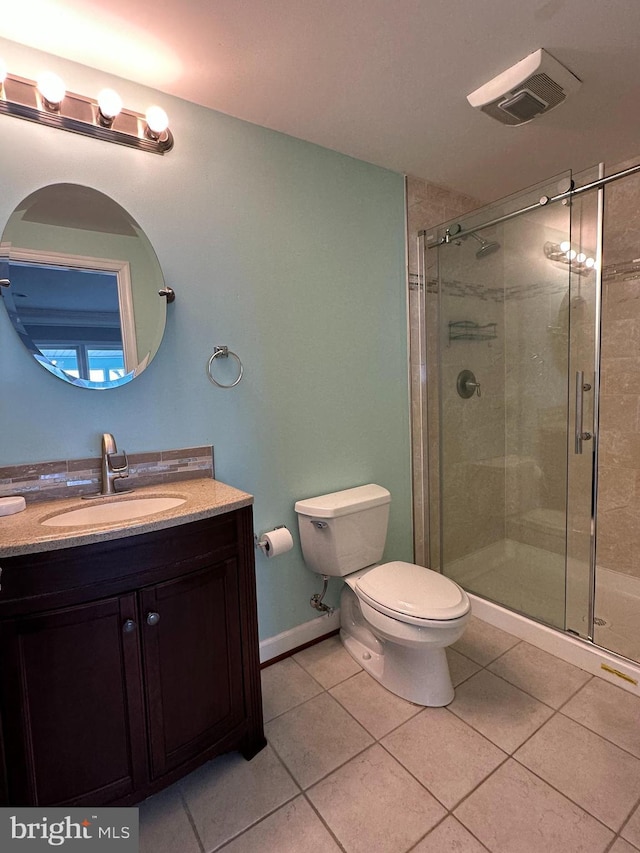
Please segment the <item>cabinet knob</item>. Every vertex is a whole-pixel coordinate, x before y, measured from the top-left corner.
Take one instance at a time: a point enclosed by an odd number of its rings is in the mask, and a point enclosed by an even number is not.
[[[149,626],[153,626],[157,625],[160,620],[160,614],[156,612],[149,612],[146,617],[146,621]]]
[[[136,624],[134,620],[128,619],[123,623],[123,629],[124,633],[130,633],[135,630]]]

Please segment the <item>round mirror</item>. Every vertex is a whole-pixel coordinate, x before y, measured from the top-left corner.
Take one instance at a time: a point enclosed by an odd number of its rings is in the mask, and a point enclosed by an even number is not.
[[[158,293],[165,288],[162,272],[151,243],[135,220],[115,201],[94,189],[74,184],[55,184],[35,191],[17,206],[4,229],[0,246],[0,278],[5,280],[0,288],[10,319],[20,338],[39,363],[56,376],[78,387],[100,389],[117,387],[132,380],[148,366],[160,346],[165,328],[167,297]]]

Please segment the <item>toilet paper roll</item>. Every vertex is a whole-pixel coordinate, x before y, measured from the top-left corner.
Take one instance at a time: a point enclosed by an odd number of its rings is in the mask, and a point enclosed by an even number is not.
[[[264,534],[261,538],[259,544],[265,555],[269,558],[275,557],[287,552],[293,548],[293,539],[289,530],[285,527],[281,527]]]

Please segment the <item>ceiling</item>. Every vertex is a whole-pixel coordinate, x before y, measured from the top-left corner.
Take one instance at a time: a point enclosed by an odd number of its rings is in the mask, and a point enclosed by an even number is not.
[[[1,17],[0,35],[118,75],[245,120],[295,136],[396,171],[422,177],[488,202],[572,167],[576,171],[604,160],[611,165],[640,154],[640,0],[357,0],[34,0],[0,0],[7,9]],[[465,96],[541,46],[582,79],[582,87],[557,109],[521,127],[506,127],[469,106]]]

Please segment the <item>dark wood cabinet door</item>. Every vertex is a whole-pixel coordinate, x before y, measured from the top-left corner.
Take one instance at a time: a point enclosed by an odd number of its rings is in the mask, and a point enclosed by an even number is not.
[[[232,558],[178,578],[143,589],[140,593],[140,617],[147,700],[147,712],[151,756],[152,778],[156,778],[186,762],[229,733],[244,719],[243,670],[237,560]]]
[[[8,768],[8,800],[13,805],[102,804],[127,795],[146,782],[147,770],[138,626],[124,623],[137,621],[135,594],[130,594],[41,614],[5,620],[0,624],[0,678],[4,743]]]

